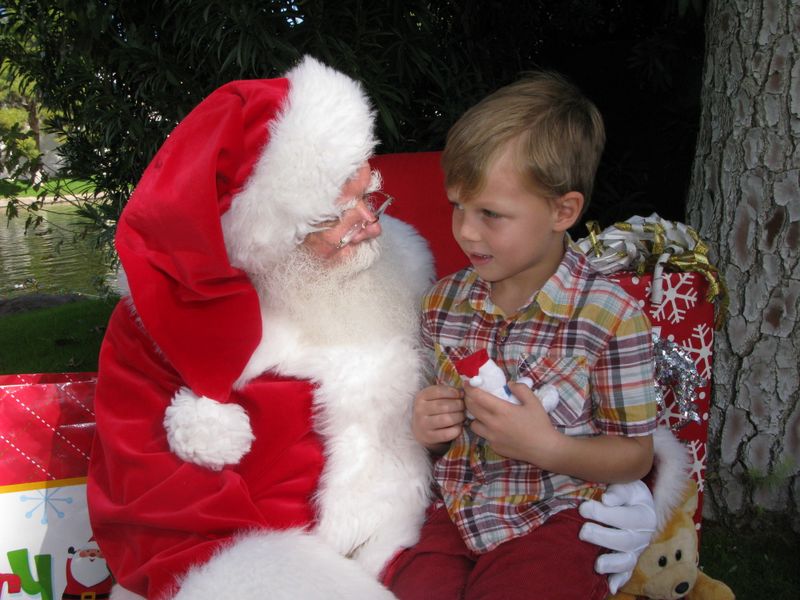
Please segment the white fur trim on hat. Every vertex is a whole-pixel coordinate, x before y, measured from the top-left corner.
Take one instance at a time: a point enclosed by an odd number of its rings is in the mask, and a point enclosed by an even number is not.
[[[231,264],[252,273],[260,271],[264,264],[274,263],[289,252],[313,230],[312,223],[338,217],[335,202],[344,184],[372,154],[377,142],[374,133],[374,114],[368,99],[359,83],[308,56],[288,73],[289,91],[279,114],[269,125],[269,138],[243,190],[232,201],[230,209],[221,216],[226,246]]]
[[[667,428],[660,426],[655,431],[653,436],[654,446],[654,478],[652,486],[652,490],[657,520],[656,531],[660,531],[669,519],[676,507],[680,505],[683,499],[690,474],[689,454],[685,445],[675,437],[673,433]]]
[[[256,598],[267,597],[273,600],[390,600],[395,597],[369,575],[354,561],[341,556],[314,535],[296,529],[277,532],[259,532],[236,540],[232,546],[223,549],[204,564],[193,567],[182,580],[179,591],[172,600],[209,600],[223,598]]]
[[[97,542],[93,536],[88,541],[80,546],[80,550],[100,550],[99,546]]]
[[[110,598],[110,600],[147,600],[143,597],[130,591],[118,584],[115,584],[112,588]]]
[[[164,424],[170,449],[183,460],[215,470],[220,470],[227,464],[237,464],[249,450],[254,439],[248,416],[243,408],[236,404],[223,404],[206,397],[197,395],[187,388],[183,386],[174,396],[171,404],[165,411]]]

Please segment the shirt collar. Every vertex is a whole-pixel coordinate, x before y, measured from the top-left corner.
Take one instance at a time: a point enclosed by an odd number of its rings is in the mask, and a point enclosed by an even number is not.
[[[529,305],[521,308],[520,312],[526,311],[534,302],[538,303],[542,311],[549,316],[561,320],[566,320],[572,316],[576,296],[585,286],[585,282],[592,271],[586,257],[568,236],[564,255],[555,273],[547,281],[539,292],[533,295]],[[472,267],[468,267],[463,283],[455,299],[455,307],[468,302],[472,309],[487,312],[495,312],[487,309],[493,307],[490,296],[491,287],[489,283],[479,277]]]
[[[491,288],[490,284],[478,276],[472,267],[470,267],[470,272],[468,276],[468,284],[464,289],[464,296],[462,301],[467,301],[473,310],[485,312],[493,312],[493,303],[490,296]]]
[[[591,272],[591,268],[586,258],[572,241],[568,239],[565,254],[555,273],[547,281],[537,297],[538,302],[543,312],[551,317],[563,320],[570,318],[574,310],[575,300],[578,294],[584,289],[586,280]]]

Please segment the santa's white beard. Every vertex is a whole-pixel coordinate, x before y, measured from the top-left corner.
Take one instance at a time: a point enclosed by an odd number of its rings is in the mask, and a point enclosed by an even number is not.
[[[413,438],[410,429],[410,412],[415,392],[422,386],[419,340],[419,298],[430,281],[432,266],[423,241],[403,223],[387,219],[384,235],[372,241],[359,243],[332,261],[319,259],[300,248],[261,275],[249,274],[261,301],[262,337],[236,385],[241,387],[267,371],[314,382],[314,429],[320,434],[325,450],[325,464],[315,498],[317,521],[312,534],[342,556],[351,556],[374,578],[398,549],[415,544],[428,502],[430,464],[425,450]]]
[[[88,588],[93,587],[109,577],[110,573],[108,569],[105,559],[100,558],[81,557],[77,556],[72,559],[70,568],[73,578],[82,585]]]
[[[377,340],[408,330],[408,322],[417,320],[416,305],[412,302],[401,302],[400,297],[408,294],[389,265],[381,259],[380,239],[359,243],[350,255],[335,264],[319,258],[299,247],[280,265],[273,268],[270,273],[256,278],[254,282],[269,315],[280,316],[293,323],[302,336],[303,342],[319,347]]]

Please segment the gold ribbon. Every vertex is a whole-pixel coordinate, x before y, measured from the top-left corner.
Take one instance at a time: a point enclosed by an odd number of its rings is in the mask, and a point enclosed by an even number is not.
[[[655,280],[651,290],[662,289],[655,284],[660,280],[662,270],[677,272],[698,272],[706,279],[708,289],[705,299],[716,306],[715,328],[720,328],[727,314],[729,302],[728,291],[715,266],[708,259],[708,246],[694,229],[684,224],[666,221],[655,215],[647,218],[635,217],[624,222],[619,222],[601,231],[597,221],[586,222],[588,236],[576,242],[579,248],[588,255],[591,251],[590,261],[602,262],[602,272],[606,273],[624,269],[634,269],[639,276],[650,272]]]

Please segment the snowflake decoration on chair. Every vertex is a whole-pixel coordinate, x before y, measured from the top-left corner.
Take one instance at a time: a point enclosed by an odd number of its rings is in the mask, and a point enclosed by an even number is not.
[[[696,480],[699,492],[703,493],[705,485],[705,480],[704,475],[706,460],[706,444],[699,440],[692,440],[687,444],[691,457],[691,471],[690,476]]]
[[[707,380],[711,377],[711,370],[713,346],[713,338],[714,334],[713,329],[703,322],[695,326],[692,330],[691,335],[682,342],[682,346],[692,355],[695,363],[697,365],[700,376]]]
[[[694,285],[691,273],[675,273],[668,277],[664,277],[657,283],[654,279],[654,284],[662,283],[663,298],[660,304],[651,309],[651,316],[658,321],[668,321],[674,325],[684,320],[687,312],[698,303],[698,293]]]

